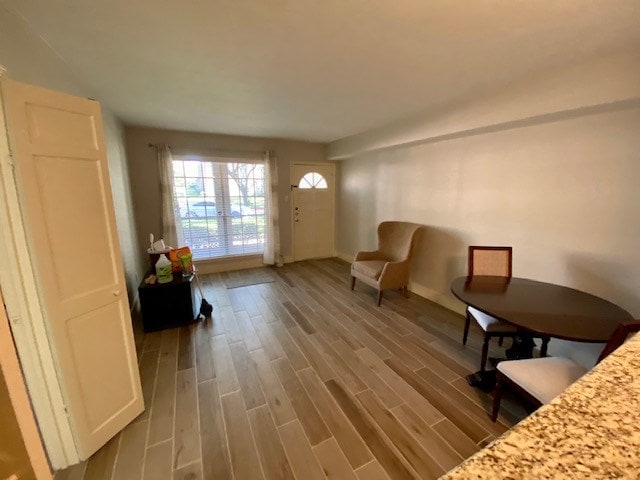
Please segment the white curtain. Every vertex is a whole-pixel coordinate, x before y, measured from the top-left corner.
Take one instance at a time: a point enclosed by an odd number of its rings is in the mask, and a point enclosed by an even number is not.
[[[274,152],[266,151],[263,156],[265,167],[266,213],[267,214],[263,260],[265,264],[280,266],[282,265],[282,260],[280,252],[280,235],[279,220],[278,197],[278,188],[277,159]]]
[[[184,245],[184,239],[180,217],[179,208],[175,200],[173,184],[173,169],[171,152],[168,145],[158,145],[157,150],[160,174],[161,194],[162,201],[161,205],[162,217],[162,237],[166,245],[176,248]]]

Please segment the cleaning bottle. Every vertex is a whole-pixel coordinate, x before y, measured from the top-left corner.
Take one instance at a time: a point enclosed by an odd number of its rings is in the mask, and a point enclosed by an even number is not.
[[[165,254],[161,254],[158,260],[155,265],[156,274],[158,283],[167,283],[173,281],[172,266],[171,261],[167,258]]]

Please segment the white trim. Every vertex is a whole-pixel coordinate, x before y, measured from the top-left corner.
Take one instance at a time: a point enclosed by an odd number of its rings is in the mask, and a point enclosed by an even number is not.
[[[238,163],[264,163],[263,151],[220,150],[210,149],[196,149],[181,147],[174,148],[170,146],[173,158],[184,161],[188,161],[192,159],[191,157],[196,157],[201,161],[207,161],[223,163],[233,163],[235,160]]]
[[[335,256],[349,263],[353,262],[354,258],[354,255],[350,255],[343,252],[337,252]]]
[[[3,261],[0,270],[0,285],[2,289],[9,321],[31,400],[48,456],[54,470],[79,462],[79,458],[69,420],[66,413],[63,393],[59,382],[54,354],[50,344],[44,316],[39,300],[36,275],[31,264],[14,175],[4,114],[0,115],[0,249],[3,253]],[[1,94],[0,96],[0,112],[4,112]]]
[[[283,263],[292,263],[294,262],[294,258],[293,255],[283,256]]]
[[[409,281],[408,290],[415,294],[419,295],[419,296],[442,306],[454,312],[464,316],[465,314],[466,306],[452,296],[431,289],[422,285]]]
[[[265,266],[263,262],[263,258],[261,254],[255,255],[248,255],[218,258],[218,259],[199,260],[193,261],[199,274],[203,275],[207,274],[261,267]]]

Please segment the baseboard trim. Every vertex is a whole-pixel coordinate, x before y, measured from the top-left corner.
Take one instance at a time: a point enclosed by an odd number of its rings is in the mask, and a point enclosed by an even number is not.
[[[353,261],[354,257],[354,255],[352,254],[347,254],[343,252],[338,252],[337,251],[336,256],[342,260],[346,261],[346,262],[350,263]]]
[[[410,281],[408,287],[409,291],[417,295],[440,305],[456,313],[464,315],[465,313],[466,306],[461,304],[459,301],[447,295],[424,286]],[[343,252],[337,252],[335,256],[349,263],[353,262],[354,254],[347,254]]]
[[[408,290],[417,295],[440,305],[456,313],[463,315],[465,314],[466,306],[457,300],[448,296],[447,295],[424,286],[410,281],[409,283]]]
[[[208,274],[247,269],[260,267],[264,266],[262,255],[252,255],[245,257],[234,257],[211,260],[196,261],[193,263],[197,266],[198,273],[203,275]]]

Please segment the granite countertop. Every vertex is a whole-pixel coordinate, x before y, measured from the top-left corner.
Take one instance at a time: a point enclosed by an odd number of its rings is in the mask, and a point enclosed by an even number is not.
[[[445,475],[440,479],[530,479],[551,478],[555,479],[640,478],[640,334],[637,334],[549,404],[542,407],[488,446]]]

